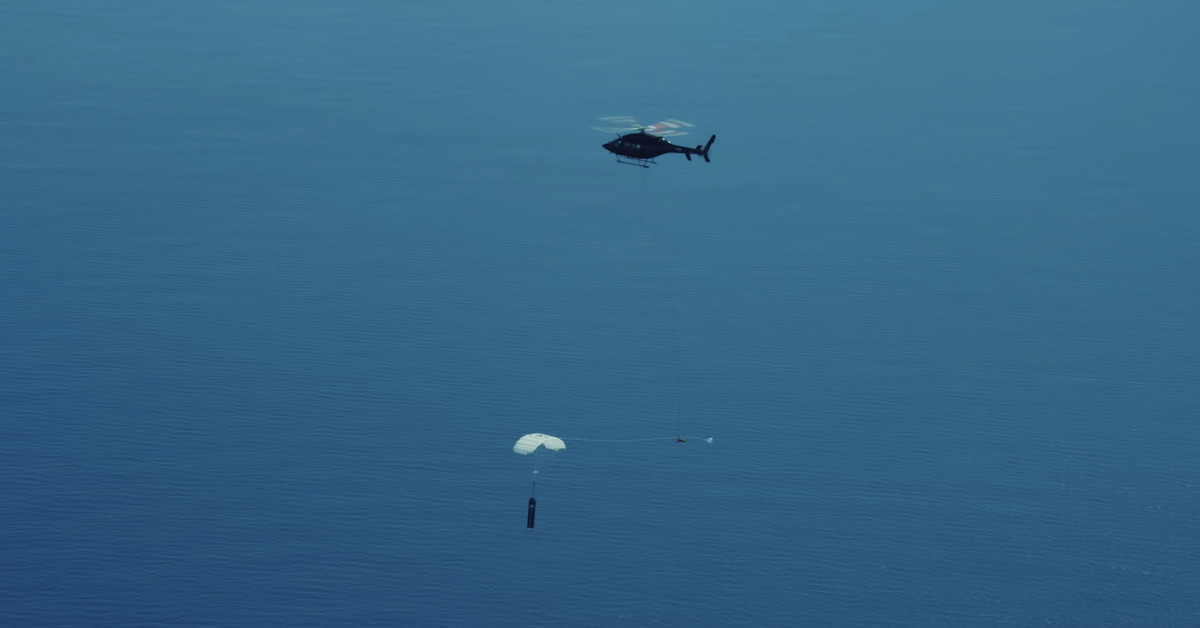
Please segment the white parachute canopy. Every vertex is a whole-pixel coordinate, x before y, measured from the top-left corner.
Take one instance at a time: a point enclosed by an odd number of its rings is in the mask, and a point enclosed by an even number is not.
[[[523,436],[517,441],[513,448],[513,452],[523,455],[527,455],[534,452],[540,447],[544,447],[548,450],[558,451],[566,448],[564,441],[557,437],[539,433],[531,433]]]

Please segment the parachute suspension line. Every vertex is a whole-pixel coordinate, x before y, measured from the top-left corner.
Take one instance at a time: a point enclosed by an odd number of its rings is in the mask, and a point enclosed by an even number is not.
[[[667,230],[661,221],[662,214],[649,190],[645,169],[641,174],[643,188],[643,198],[651,199],[654,218],[654,239],[658,245],[658,253],[664,267],[668,298],[670,302],[670,318],[672,342],[672,352],[675,395],[675,419],[674,424],[677,442],[685,442],[681,435],[682,429],[682,391],[681,356],[677,288],[675,278],[675,270],[671,258],[676,249],[674,239],[671,239],[670,251],[667,250],[666,235]]]
[[[677,437],[672,436],[664,436],[660,437],[639,438],[629,439],[588,439],[582,438],[564,437],[564,440],[586,442],[602,442],[607,443],[630,442],[644,442],[653,441],[672,440]]]
[[[678,442],[687,442],[691,440],[707,442],[711,444],[713,441],[713,437],[704,437],[678,434],[675,436],[665,436],[644,438],[624,439],[590,439],[569,437],[563,437],[563,440],[585,442],[612,443],[645,442],[670,440]]]

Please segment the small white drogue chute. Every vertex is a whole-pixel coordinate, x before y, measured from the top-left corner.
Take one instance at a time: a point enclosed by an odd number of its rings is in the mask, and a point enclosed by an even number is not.
[[[523,455],[527,455],[536,451],[539,447],[543,447],[548,450],[557,451],[565,449],[566,445],[563,440],[557,437],[539,433],[531,433],[523,436],[517,441],[513,448],[513,452]]]

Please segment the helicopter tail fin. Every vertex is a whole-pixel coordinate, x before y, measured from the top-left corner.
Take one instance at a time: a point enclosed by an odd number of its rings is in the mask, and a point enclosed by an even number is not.
[[[714,142],[715,142],[716,136],[712,135],[706,145],[701,149],[697,147],[701,156],[703,157],[706,163],[710,163],[709,154],[709,150]]]

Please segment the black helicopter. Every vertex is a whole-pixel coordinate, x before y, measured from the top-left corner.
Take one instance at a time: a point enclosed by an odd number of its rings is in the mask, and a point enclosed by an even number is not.
[[[663,136],[682,135],[688,133],[679,129],[695,126],[682,120],[668,119],[650,126],[640,126],[631,118],[623,116],[600,118],[605,121],[630,124],[637,131],[621,135],[616,139],[603,144],[604,148],[617,156],[617,161],[648,168],[654,158],[667,153],[682,153],[691,162],[691,155],[698,155],[709,163],[709,150],[717,137],[713,134],[704,146],[698,145],[694,148],[676,145],[667,140]],[[630,131],[628,127],[593,127],[598,130],[612,132]],[[621,160],[622,156],[632,161]]]

